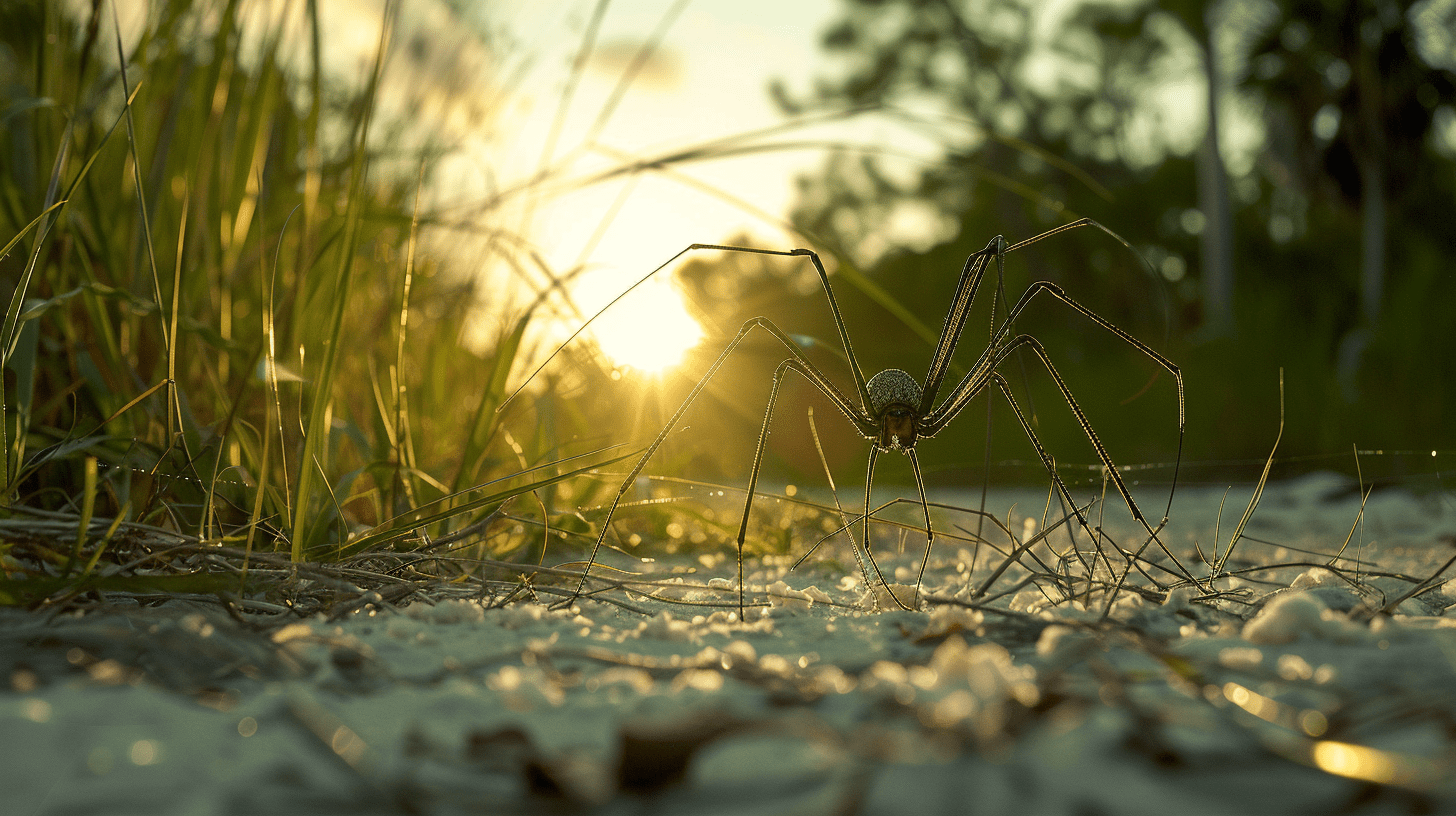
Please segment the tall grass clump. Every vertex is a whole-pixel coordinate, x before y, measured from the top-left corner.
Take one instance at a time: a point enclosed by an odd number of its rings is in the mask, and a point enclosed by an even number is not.
[[[519,307],[489,352],[469,350],[459,341],[482,293],[416,249],[430,221],[416,203],[433,165],[429,154],[382,157],[378,97],[389,63],[390,14],[387,9],[375,60],[360,83],[329,82],[320,61],[321,23],[315,3],[306,4],[301,27],[258,21],[240,4],[152,3],[138,35],[117,35],[111,3],[86,4],[74,18],[39,0],[0,5],[0,277],[11,292],[3,327],[3,580],[0,603],[38,603],[85,587],[108,545],[166,532],[192,545],[243,551],[245,559],[283,553],[294,563],[333,561],[390,543],[398,550],[496,518],[507,499],[565,479],[560,469],[540,467],[566,455],[541,428],[573,421],[547,396],[508,414],[498,413],[530,313]],[[187,585],[202,591],[244,586],[239,575]],[[521,543],[509,537],[488,554],[497,556]],[[63,546],[46,525],[69,527]],[[514,437],[505,423],[522,416]]]

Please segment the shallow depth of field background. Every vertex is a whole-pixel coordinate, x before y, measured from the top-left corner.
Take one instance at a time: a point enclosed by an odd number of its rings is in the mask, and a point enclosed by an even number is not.
[[[1050,239],[1007,257],[1005,297],[1014,302],[1029,281],[1046,278],[1182,366],[1188,389],[1183,479],[1211,483],[1255,479],[1280,427],[1279,370],[1284,376],[1284,425],[1275,476],[1332,468],[1427,490],[1444,488],[1453,439],[1456,234],[1456,3],[1209,3],[838,2],[282,3],[117,3],[135,118],[125,125],[111,3],[37,1],[0,6],[0,243],[24,234],[0,265],[12,301],[5,374],[7,501],[68,510],[94,492],[97,512],[200,528],[266,518],[269,533],[316,547],[442,496],[574,455],[615,456],[645,444],[744,319],[766,315],[788,332],[824,341],[809,356],[850,389],[822,292],[804,260],[696,253],[663,271],[552,362],[502,413],[495,409],[584,319],[690,242],[815,248],[826,260],[865,374],[898,366],[921,378],[962,262],[998,233],[1013,242],[1085,216],[1121,234],[1137,252],[1090,228]],[[1178,445],[1173,383],[1136,351],[1047,298],[1016,324],[1043,341],[1119,465],[1141,466],[1131,478],[1166,483]],[[647,472],[743,484],[779,347],[765,334],[746,344],[699,400]],[[1046,475],[1002,400],[980,400],[921,450],[931,488],[978,490],[982,479],[1044,484]],[[806,415],[812,406],[826,458],[841,486],[861,479],[866,447],[828,404],[792,376],[781,400],[766,464],[769,482],[825,485]],[[1002,368],[1069,482],[1096,483],[1095,455],[1033,357]],[[985,346],[996,287],[988,279],[963,337],[962,367]],[[570,515],[614,486],[563,482],[540,512]],[[882,458],[884,483],[909,481],[902,457]],[[392,19],[384,64],[372,74],[383,17]],[[71,194],[52,220],[32,225],[60,195]]]

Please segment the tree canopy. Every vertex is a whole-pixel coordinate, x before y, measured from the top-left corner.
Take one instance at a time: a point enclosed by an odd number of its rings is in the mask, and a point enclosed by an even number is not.
[[[998,232],[1016,241],[1079,217],[1092,217],[1126,237],[1152,270],[1092,229],[1039,243],[1007,271],[1010,298],[1032,278],[1050,278],[1180,363],[1189,382],[1190,454],[1209,460],[1264,456],[1278,420],[1278,368],[1287,379],[1285,454],[1347,454],[1351,446],[1432,450],[1454,446],[1447,406],[1456,401],[1456,321],[1449,308],[1456,235],[1450,227],[1456,189],[1456,3],[1223,2],[1219,3],[1080,3],[1060,18],[1025,0],[845,0],[841,17],[822,37],[832,67],[806,91],[779,83],[772,90],[787,111],[870,106],[940,141],[941,160],[916,168],[888,155],[840,151],[803,180],[794,222],[816,247],[855,266],[935,331],[961,262]],[[1019,327],[1059,344],[1068,368],[1085,370],[1093,390],[1115,381],[1117,368],[1142,365],[1047,305],[1043,320]],[[929,353],[922,334],[891,317],[873,299],[847,308],[852,323],[874,323],[877,341],[904,362]],[[1116,399],[1104,422],[1119,423]],[[1133,443],[1135,455],[1158,455]]]

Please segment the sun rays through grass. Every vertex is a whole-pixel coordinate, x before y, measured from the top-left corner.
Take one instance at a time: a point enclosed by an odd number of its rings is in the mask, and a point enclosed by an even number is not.
[[[527,302],[487,348],[467,348],[459,341],[482,293],[418,251],[421,231],[440,228],[434,216],[419,209],[419,193],[436,164],[429,150],[416,157],[414,178],[380,171],[382,132],[400,123],[375,117],[389,70],[391,6],[385,9],[368,78],[356,88],[327,77],[316,52],[284,53],[285,28],[318,48],[321,23],[315,7],[297,19],[262,20],[237,3],[212,16],[186,2],[155,7],[139,26],[103,3],[76,19],[47,4],[8,6],[5,41],[31,70],[9,92],[0,190],[6,235],[0,270],[13,287],[4,325],[5,499],[10,515],[79,514],[77,548],[52,552],[66,575],[85,574],[117,528],[153,527],[258,556],[282,548],[293,562],[334,560],[361,548],[350,542],[444,535],[489,519],[519,489],[543,491],[611,456],[591,455],[593,442],[562,447],[580,419],[555,405],[550,393],[517,408],[520,424],[496,415],[533,313]],[[92,518],[114,525],[105,538],[86,533]],[[569,500],[591,489],[589,480],[559,488]]]

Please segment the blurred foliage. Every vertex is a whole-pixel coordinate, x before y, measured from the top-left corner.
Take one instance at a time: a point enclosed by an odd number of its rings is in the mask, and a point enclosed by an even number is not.
[[[5,513],[60,512],[137,522],[220,542],[290,551],[294,559],[330,559],[367,545],[405,544],[470,528],[490,537],[497,558],[529,542],[530,558],[540,556],[540,534],[501,514],[510,498],[536,491],[526,515],[566,515],[558,528],[585,527],[575,508],[592,502],[597,480],[562,477],[606,457],[576,458],[559,469],[540,467],[607,447],[609,441],[584,430],[583,411],[600,410],[611,392],[581,397],[586,369],[560,366],[548,385],[574,383],[576,402],[554,399],[557,389],[496,412],[515,382],[528,311],[519,306],[491,351],[471,352],[460,339],[483,293],[415,251],[417,234],[433,225],[416,215],[416,186],[425,183],[438,151],[391,157],[370,134],[400,124],[372,120],[382,67],[362,87],[329,82],[318,67],[319,18],[311,3],[302,18],[303,57],[286,49],[284,28],[247,15],[241,3],[152,3],[138,40],[126,42],[128,73],[119,71],[110,5],[96,2],[73,20],[48,1],[0,3],[0,241],[17,240],[0,265],[10,299],[4,359]],[[377,172],[390,159],[404,171]],[[75,555],[93,547],[83,533]]]
[[[1125,237],[1150,266],[1097,230],[1084,229],[1042,241],[1007,258],[1006,295],[1012,302],[1033,279],[1047,279],[1181,365],[1187,382],[1189,474],[1222,479],[1218,463],[1233,462],[1251,479],[1272,442],[1279,419],[1278,369],[1285,371],[1287,424],[1280,451],[1289,473],[1311,468],[1355,469],[1351,448],[1456,449],[1449,406],[1456,403],[1456,316],[1448,305],[1456,233],[1450,227],[1456,194],[1456,4],[1227,2],[1207,12],[1204,4],[1083,3],[1050,31],[1038,4],[1009,0],[847,0],[842,16],[822,43],[837,69],[802,97],[777,86],[780,103],[794,113],[869,105],[943,141],[944,160],[909,170],[889,156],[837,152],[818,174],[802,178],[794,225],[831,266],[858,267],[919,319],[917,331],[842,272],[832,279],[865,372],[900,366],[921,377],[947,304],[962,262],[999,232],[1013,243],[1079,217],[1092,217]],[[1171,462],[1177,438],[1172,386],[1147,359],[1049,298],[1029,310],[1016,328],[1043,339],[1119,464]],[[1215,20],[1223,61],[1236,67],[1221,102],[1263,123],[1267,132],[1246,161],[1231,163],[1236,328],[1231,334],[1203,331],[1196,156],[1203,133],[1173,119],[1170,101],[1201,92],[1206,21]],[[731,274],[704,261],[681,272],[689,290],[726,335],[750,315],[765,314],[789,332],[832,341],[835,330],[807,263],[737,255],[723,259]],[[1002,369],[1036,415],[1039,434],[1061,463],[1096,461],[1030,355]],[[1373,154],[1384,164],[1385,279],[1374,321],[1361,311],[1362,158]],[[979,482],[987,410],[979,399],[938,438],[919,447],[923,458]],[[734,438],[751,438],[779,350],[763,346],[763,365],[715,390],[733,405],[713,421],[738,424]],[[1029,444],[996,398],[992,459],[1036,460]],[[957,358],[966,363],[985,346],[993,284],[987,280]],[[799,473],[820,472],[816,453],[776,436],[774,445]],[[1429,455],[1363,461],[1365,473],[1432,469]],[[801,409],[789,402],[780,411],[799,414],[788,436],[806,438]],[[843,365],[826,353],[824,363],[841,384],[851,383]],[[821,433],[844,424],[821,409]],[[863,449],[848,435],[843,440],[860,468]],[[1038,479],[1032,463],[1019,477]]]

